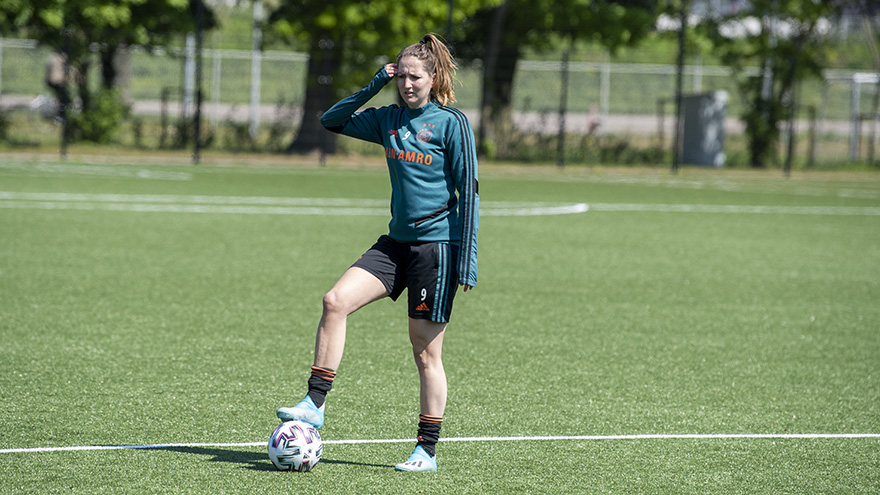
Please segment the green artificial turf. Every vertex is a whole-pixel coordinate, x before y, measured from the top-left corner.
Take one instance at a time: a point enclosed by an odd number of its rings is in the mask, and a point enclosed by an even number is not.
[[[304,394],[322,296],[342,273],[387,227],[388,178],[383,169],[225,167],[0,160],[0,450],[111,445],[163,445],[137,449],[0,452],[0,492],[5,493],[736,493],[876,493],[880,487],[880,305],[880,174],[805,174],[786,179],[772,173],[739,173],[686,169],[676,176],[655,170],[598,171],[484,168],[481,172],[480,282],[475,292],[459,293],[445,342],[444,362],[451,390],[442,435],[451,440],[438,445],[439,473],[411,475],[392,471],[410,453],[417,420],[417,377],[407,339],[405,305],[382,300],[350,316],[346,354],[328,401],[324,459],[310,474],[275,472],[262,445],[276,424],[275,408],[297,402]],[[291,210],[225,210],[201,197],[262,198],[275,206],[289,198],[344,198],[379,211],[362,215],[296,214]],[[500,216],[502,207],[588,204],[588,212],[547,216]],[[866,434],[867,438],[755,438],[747,435]],[[203,211],[132,211],[131,205],[193,206],[207,205]],[[354,439],[405,440],[393,443],[336,443]],[[754,206],[790,208],[767,213],[744,213]],[[591,438],[495,440],[491,437],[547,437]],[[697,212],[662,211],[670,205],[687,205]],[[47,195],[43,200],[22,199],[24,193]],[[735,212],[713,212],[721,204]]]

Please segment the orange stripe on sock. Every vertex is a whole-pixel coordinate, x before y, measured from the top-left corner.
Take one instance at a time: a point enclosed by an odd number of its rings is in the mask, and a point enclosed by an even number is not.
[[[311,368],[311,375],[316,376],[332,381],[336,376],[335,370],[313,366]]]
[[[434,416],[430,415],[420,414],[419,416],[419,420],[420,422],[431,423],[439,424],[443,421],[443,417],[441,416]]]

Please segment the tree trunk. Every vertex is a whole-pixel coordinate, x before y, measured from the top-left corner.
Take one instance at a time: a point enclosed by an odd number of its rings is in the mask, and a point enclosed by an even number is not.
[[[797,80],[798,59],[802,52],[807,40],[812,33],[812,27],[799,33],[788,48],[788,58],[777,60],[768,59],[764,63],[765,67],[769,64],[779,67],[789,68],[781,75],[775,72],[770,75],[769,88],[765,93],[760,82],[752,86],[755,96],[752,112],[746,117],[747,133],[749,140],[751,167],[763,169],[774,156],[774,150],[780,139],[779,124],[784,119],[793,119],[796,109],[793,91]]]
[[[765,100],[759,91],[755,96],[751,111],[745,117],[746,129],[749,145],[750,165],[754,168],[762,168],[766,167],[778,138],[778,114],[772,101]]]
[[[74,78],[76,82],[80,104],[80,108],[84,110],[90,108],[91,100],[91,95],[88,82],[88,73],[90,62],[88,60],[79,62],[77,67],[75,76]]]
[[[501,39],[504,29],[510,0],[506,1],[492,11],[490,28],[487,37],[486,49],[483,64],[483,70],[480,115],[477,139],[480,156],[494,155],[496,150],[495,135],[492,114],[492,110],[496,100],[496,86],[495,81],[500,53]]]
[[[498,157],[505,157],[510,154],[512,144],[518,139],[514,129],[512,100],[514,79],[516,68],[516,63],[520,56],[520,50],[518,46],[512,46],[502,45],[499,54],[499,58],[493,78],[490,82],[494,87],[494,97],[489,106],[488,124],[493,130]]]
[[[101,66],[101,80],[102,88],[107,89],[114,89],[117,76],[117,71],[115,62],[118,45],[113,44],[109,45],[105,45],[99,53]]]
[[[337,135],[324,129],[320,122],[320,117],[334,102],[335,93],[332,74],[338,70],[340,58],[339,44],[327,39],[316,38],[310,47],[307,71],[307,80],[305,98],[299,130],[295,139],[286,150],[291,153],[307,153],[319,151],[323,154],[331,154],[335,152],[337,147]]]

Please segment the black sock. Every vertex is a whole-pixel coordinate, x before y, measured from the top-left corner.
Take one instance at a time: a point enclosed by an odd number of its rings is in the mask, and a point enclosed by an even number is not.
[[[325,402],[326,394],[332,389],[332,383],[336,375],[335,370],[313,366],[311,367],[311,375],[308,381],[308,395],[316,405],[319,409]]]
[[[435,444],[439,441],[439,435],[442,423],[442,417],[419,414],[419,424],[417,440],[417,445],[421,446],[433,458],[436,454]]]

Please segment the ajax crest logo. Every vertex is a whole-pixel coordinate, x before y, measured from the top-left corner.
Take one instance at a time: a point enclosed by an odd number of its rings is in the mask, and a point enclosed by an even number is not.
[[[418,132],[417,137],[418,140],[426,143],[430,141],[433,136],[433,133],[431,129],[435,127],[434,124],[424,124],[422,129]]]

